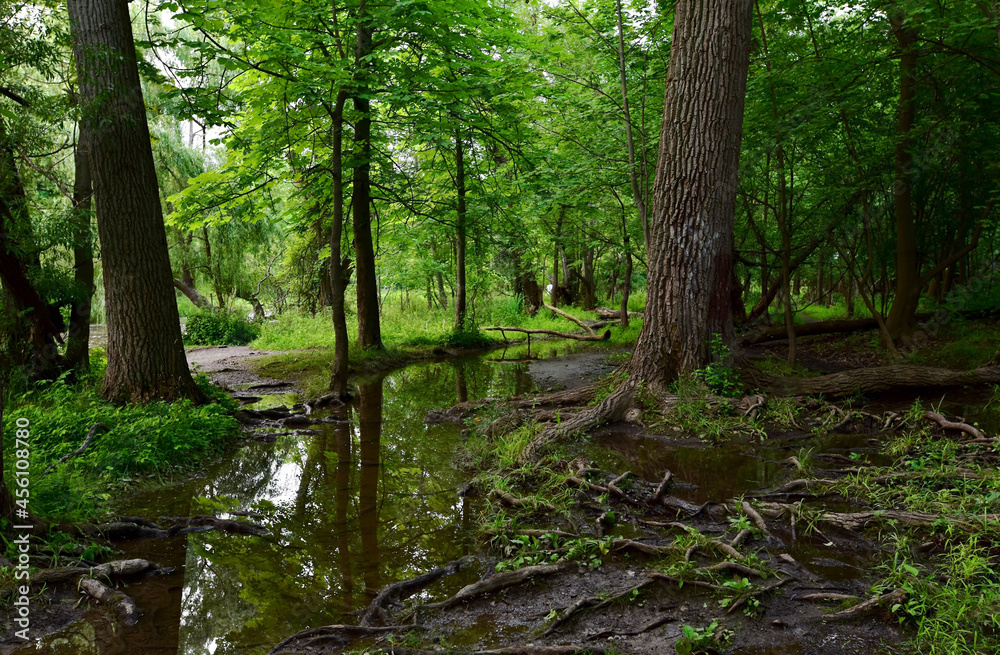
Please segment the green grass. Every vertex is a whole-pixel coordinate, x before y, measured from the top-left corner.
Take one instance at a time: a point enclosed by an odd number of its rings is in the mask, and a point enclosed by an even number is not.
[[[470,329],[460,333],[453,332],[453,313],[438,308],[430,309],[422,302],[413,301],[407,306],[401,293],[390,293],[383,301],[381,323],[384,351],[367,351],[356,346],[357,324],[349,315],[348,324],[350,342],[349,357],[352,370],[356,372],[392,367],[432,355],[437,348],[489,348],[504,344],[501,332],[480,332],[477,327],[501,326],[579,332],[579,327],[543,308],[533,317],[523,314],[515,298],[503,296],[470,307]],[[294,379],[309,396],[321,395],[328,387],[334,340],[332,319],[328,310],[314,315],[285,314],[261,324],[261,336],[250,344],[254,349],[291,351],[255,360],[253,365],[258,373],[281,379]],[[607,341],[591,343],[590,347],[617,348],[633,345],[641,328],[641,320],[633,319],[628,330],[622,330],[616,325],[609,326],[611,337]],[[580,319],[593,320],[594,314],[575,307],[560,307]],[[639,292],[630,298],[630,307],[637,311],[644,308],[645,294]],[[527,335],[507,331],[507,342],[526,343]],[[544,342],[536,335],[531,339],[532,347]],[[507,355],[515,357],[513,349]]]
[[[1000,325],[957,320],[945,326],[929,344],[909,356],[908,362],[914,364],[961,369],[971,369],[986,365],[1000,350]]]
[[[145,405],[114,406],[101,398],[98,392],[103,364],[98,350],[94,375],[74,386],[63,380],[35,384],[7,397],[4,433],[5,457],[13,459],[16,443],[16,418],[30,421],[30,507],[37,515],[55,519],[84,519],[102,515],[107,511],[111,498],[140,483],[162,480],[197,468],[223,452],[238,433],[238,423],[231,417],[234,402],[203,378],[198,379],[199,386],[215,400],[210,404],[195,407],[186,401],[173,403],[155,402]],[[99,422],[110,428],[105,432],[98,432],[87,450],[46,474],[47,469],[61,457],[79,448],[91,426]]]

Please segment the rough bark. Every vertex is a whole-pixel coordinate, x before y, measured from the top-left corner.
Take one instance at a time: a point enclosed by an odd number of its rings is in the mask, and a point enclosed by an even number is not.
[[[463,331],[466,326],[466,246],[467,242],[466,207],[466,187],[463,143],[460,131],[456,131],[455,140],[456,188],[456,278],[455,321],[454,327],[457,332]]]
[[[729,298],[732,273],[733,229],[739,156],[752,26],[752,0],[719,3],[708,0],[680,0],[676,5],[674,32],[666,87],[663,125],[650,231],[648,300],[643,327],[630,364],[631,372],[648,383],[653,390],[663,390],[676,377],[703,367],[709,360],[708,338],[717,333],[731,346],[734,339]]]
[[[331,113],[332,125],[331,166],[333,215],[330,236],[330,276],[332,319],[334,328],[334,353],[330,388],[330,392],[342,400],[348,398],[349,339],[345,308],[345,294],[350,275],[349,261],[342,253],[344,216],[343,152],[342,148],[343,130],[343,111],[348,92],[340,90]]]
[[[68,5],[78,70],[84,123],[91,135],[90,163],[102,257],[108,332],[108,365],[104,383],[105,397],[117,402],[187,398],[204,399],[190,374],[183,348],[178,312],[174,296],[168,250],[127,2],[111,0],[69,0]]]
[[[18,311],[27,313],[27,327],[30,349],[24,349],[22,343],[14,343],[15,349],[23,355],[18,364],[30,363],[32,375],[39,378],[53,378],[61,372],[63,361],[56,345],[64,326],[59,310],[43,299],[29,277],[29,271],[38,271],[38,255],[24,244],[31,232],[24,189],[16,164],[13,146],[0,118],[0,278],[3,282],[4,290],[13,301]]]
[[[912,174],[913,160],[911,150],[913,143],[912,130],[916,117],[916,78],[918,57],[915,47],[918,34],[916,29],[906,25],[907,16],[898,8],[891,10],[890,19],[893,33],[901,50],[900,63],[900,91],[897,119],[897,141],[895,149],[895,173],[893,189],[896,238],[896,286],[892,304],[885,323],[892,339],[909,340],[917,328],[915,316],[921,288],[920,283],[917,238],[912,195]]]
[[[765,383],[768,391],[776,394],[797,396],[822,394],[826,396],[840,396],[858,393],[877,393],[909,389],[934,389],[968,385],[1000,382],[1000,367],[994,366],[965,371],[929,367],[901,365],[856,369],[810,378],[799,378],[785,377],[775,378]]]
[[[187,297],[194,305],[200,309],[211,310],[217,309],[208,298],[204,296],[196,289],[194,285],[184,281],[173,278],[172,281],[173,286]]]
[[[370,163],[372,155],[371,140],[372,121],[370,96],[373,92],[369,78],[371,64],[367,60],[374,50],[372,21],[366,10],[366,1],[362,0],[358,10],[357,38],[355,66],[357,71],[353,104],[358,117],[355,123],[354,138],[354,157],[359,163],[353,168],[353,189],[352,204],[357,287],[358,343],[363,349],[383,349],[380,327],[380,298],[375,266],[375,258],[372,234]]]
[[[74,243],[73,247],[74,263],[74,293],[70,306],[69,331],[65,356],[69,367],[82,371],[89,371],[89,345],[91,314],[91,302],[95,287],[91,224],[92,186],[89,163],[89,135],[86,129],[81,129],[74,156],[75,164],[75,176],[73,198]]]

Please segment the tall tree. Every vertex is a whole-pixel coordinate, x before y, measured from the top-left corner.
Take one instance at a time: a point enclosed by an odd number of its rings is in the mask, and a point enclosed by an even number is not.
[[[174,297],[166,237],[128,7],[128,3],[117,0],[68,0],[75,55],[78,67],[83,125],[90,131],[90,164],[102,257],[108,334],[108,364],[104,385],[105,397],[117,402],[186,398],[201,399],[202,395],[192,379],[184,353],[177,306]]]
[[[710,0],[679,0],[676,10],[650,230],[648,295],[644,324],[630,364],[632,375],[646,381],[653,390],[662,390],[674,379],[704,366],[710,360],[709,339],[718,333],[726,344],[733,342],[733,331],[730,299],[735,199],[752,26],[752,0],[735,0],[723,3]]]

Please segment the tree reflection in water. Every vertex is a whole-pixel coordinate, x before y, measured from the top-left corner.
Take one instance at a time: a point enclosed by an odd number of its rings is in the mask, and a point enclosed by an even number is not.
[[[209,472],[193,511],[218,513],[231,509],[256,511],[275,536],[269,539],[210,533],[189,536],[180,636],[182,653],[224,655],[265,653],[273,644],[303,627],[355,621],[348,613],[366,605],[383,585],[417,575],[474,551],[476,501],[456,494],[468,477],[452,466],[455,451],[464,443],[459,425],[428,425],[422,421],[429,409],[446,407],[465,399],[510,396],[529,387],[524,365],[495,365],[474,358],[415,366],[384,376],[360,381],[358,398],[349,406],[333,410],[318,434],[280,437],[276,443],[252,443]],[[465,580],[458,577],[441,585],[441,594],[455,591]]]

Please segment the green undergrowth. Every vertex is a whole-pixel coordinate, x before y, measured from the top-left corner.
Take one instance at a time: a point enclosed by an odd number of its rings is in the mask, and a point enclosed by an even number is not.
[[[188,317],[185,326],[184,342],[189,345],[246,345],[261,335],[259,325],[247,321],[243,315],[223,310],[198,312]]]
[[[105,401],[98,392],[100,376],[98,369],[90,379],[72,385],[64,379],[32,385],[7,397],[4,426],[5,459],[12,461],[15,454],[17,419],[26,419],[30,424],[30,509],[39,516],[62,520],[90,519],[105,514],[113,500],[143,484],[155,484],[200,467],[224,451],[238,435],[238,424],[232,416],[236,404],[201,375],[196,382],[213,402],[198,407],[187,401],[116,406]],[[90,429],[95,423],[103,423],[109,430],[97,432],[89,447],[63,464],[55,464],[60,458],[80,448]],[[97,369],[102,368],[98,355]]]
[[[452,330],[454,314],[438,309],[400,307],[387,299],[383,307],[381,328],[384,350],[373,350],[357,347],[357,322],[348,321],[350,343],[349,360],[353,374],[393,368],[416,360],[437,356],[445,349],[483,350],[511,344],[509,354],[512,358],[527,345],[526,335],[507,331],[505,342],[500,332],[477,329],[494,325],[579,332],[580,328],[542,308],[534,317],[525,315],[511,298],[502,298],[493,302],[492,313],[480,314],[478,326],[459,332]],[[250,344],[256,349],[289,351],[254,360],[251,364],[259,374],[294,381],[311,397],[322,395],[329,387],[334,341],[332,319],[327,311],[314,316],[284,315],[261,324],[261,336]],[[641,328],[641,320],[634,319],[626,331],[616,325],[608,326],[612,336],[606,341],[588,343],[587,347],[611,349],[627,347],[635,343]],[[543,349],[552,338],[535,335],[530,341],[533,352]],[[582,319],[593,320],[594,314],[578,308],[564,307],[562,309]]]
[[[914,629],[913,645],[921,652],[936,655],[968,655],[1000,652],[1000,523],[995,518],[1000,506],[1000,477],[994,461],[996,444],[961,444],[968,439],[942,436],[919,417],[925,409],[917,402],[910,410],[910,428],[892,435],[884,450],[896,459],[886,467],[869,466],[828,488],[877,509],[889,508],[928,513],[939,517],[927,525],[913,527],[892,521],[882,522],[878,536],[890,554],[877,569],[881,577],[872,594],[903,589],[908,598],[890,608],[900,622]]]
[[[1000,353],[1000,325],[969,321],[956,320],[937,329],[936,333],[927,344],[909,355],[907,363],[958,369],[972,369],[986,365]]]

